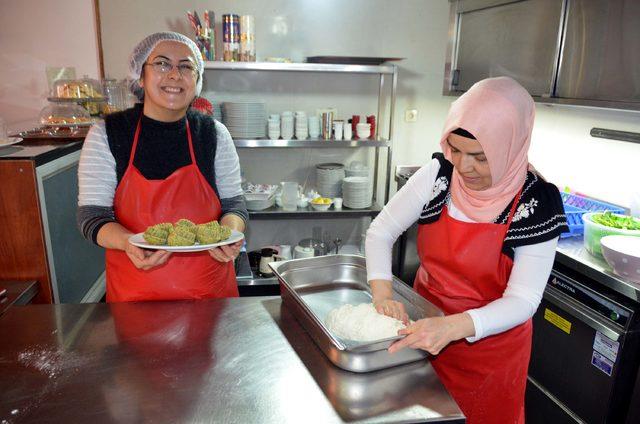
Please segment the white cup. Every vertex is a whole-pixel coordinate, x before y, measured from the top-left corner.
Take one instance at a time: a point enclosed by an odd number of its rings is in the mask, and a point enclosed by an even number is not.
[[[292,139],[294,135],[294,124],[293,117],[291,116],[287,116],[289,117],[283,115],[282,119],[281,124],[280,130],[282,138],[286,140]]]
[[[269,128],[268,133],[269,139],[274,140],[275,140],[279,139],[280,135],[280,131],[278,127],[278,129],[275,129]]]
[[[348,124],[344,125],[343,132],[343,138],[346,140],[351,140],[352,138],[352,128],[351,124],[346,123]]]
[[[334,139],[337,140],[342,140],[343,136],[343,128],[344,126],[343,121],[336,120],[338,121],[334,121],[333,125],[334,133]]]
[[[310,137],[313,138],[318,138],[320,134],[320,122],[318,117],[316,116],[310,116],[308,119],[308,132]]]
[[[287,260],[292,259],[292,255],[291,246],[289,245],[280,245],[280,256],[285,260]]]
[[[370,124],[366,123],[358,123],[356,127],[356,132],[359,139],[368,139],[370,136]]]
[[[310,247],[295,246],[294,251],[294,258],[307,258],[314,257],[314,249]]]
[[[343,199],[338,197],[334,198],[333,199],[333,205],[335,210],[340,210],[342,209]]]
[[[283,128],[281,131],[281,137],[285,140],[289,140],[293,139],[294,133],[293,128]]]

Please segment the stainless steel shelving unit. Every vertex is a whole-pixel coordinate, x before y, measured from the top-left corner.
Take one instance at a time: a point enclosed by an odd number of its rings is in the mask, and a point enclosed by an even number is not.
[[[234,143],[237,148],[352,148],[390,147],[390,143],[385,140],[333,140],[313,139],[299,140],[295,139],[287,140],[277,139],[279,140],[263,139],[235,139]]]
[[[373,169],[373,180],[374,202],[372,207],[360,210],[345,208],[339,211],[332,210],[321,212],[310,209],[300,209],[295,212],[285,212],[280,209],[271,208],[263,211],[251,211],[251,218],[306,218],[376,216],[381,209],[378,204],[377,193],[380,149],[387,149],[386,159],[384,203],[388,200],[391,171],[393,132],[393,125],[398,73],[396,65],[381,65],[377,66],[365,65],[343,64],[289,63],[255,62],[234,62],[206,61],[204,70],[235,71],[299,72],[320,73],[374,74],[379,76],[377,119],[379,120],[383,110],[383,92],[385,88],[385,78],[391,78],[391,86],[388,134],[386,138],[379,135],[380,124],[376,125],[376,133],[373,140],[320,140],[316,139],[299,140],[241,139],[233,140],[237,148],[375,148],[375,161]]]
[[[249,211],[250,217],[253,218],[271,218],[275,219],[294,218],[317,218],[315,219],[338,217],[374,217],[383,209],[377,204],[373,202],[372,207],[360,209],[353,209],[345,208],[338,210],[330,209],[326,211],[316,211],[311,207],[299,208],[295,211],[285,211],[281,208],[273,207],[259,211]]]
[[[205,61],[205,69],[226,70],[263,71],[276,71],[280,72],[284,71],[295,72],[323,72],[346,73],[381,74],[392,75],[396,73],[396,67],[393,65],[381,65],[377,66],[367,65],[339,64],[296,63],[255,62],[234,62],[212,61]]]

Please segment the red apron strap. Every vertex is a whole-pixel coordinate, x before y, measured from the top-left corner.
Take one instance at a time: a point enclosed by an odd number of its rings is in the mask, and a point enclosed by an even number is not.
[[[512,206],[509,213],[509,217],[507,223],[507,228],[509,228],[516,211],[516,207],[520,199],[522,192],[522,187],[516,196],[512,204]]]
[[[137,124],[136,130],[134,136],[132,148],[131,150],[129,159],[128,164],[129,168],[132,165],[135,154],[137,147],[140,131],[141,133],[141,124],[142,114],[141,114]]]
[[[186,127],[187,133],[188,143],[192,164],[197,165],[196,162],[193,146],[192,139],[189,122],[187,118],[185,116],[186,123]]]

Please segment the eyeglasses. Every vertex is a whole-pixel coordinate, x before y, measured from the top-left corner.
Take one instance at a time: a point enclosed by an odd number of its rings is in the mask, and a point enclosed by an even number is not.
[[[181,63],[177,65],[173,65],[171,62],[164,60],[159,60],[149,63],[147,62],[143,65],[151,65],[155,72],[162,74],[166,74],[172,71],[176,66],[179,74],[183,77],[195,77],[197,73],[195,65],[190,63]]]

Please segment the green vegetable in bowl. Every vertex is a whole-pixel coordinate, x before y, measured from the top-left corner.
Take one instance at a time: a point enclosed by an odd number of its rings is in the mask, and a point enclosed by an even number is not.
[[[631,230],[640,230],[640,220],[637,219],[630,216],[623,216],[614,214],[610,212],[606,212],[598,214],[594,214],[591,218],[593,222],[609,227],[620,229]]]

